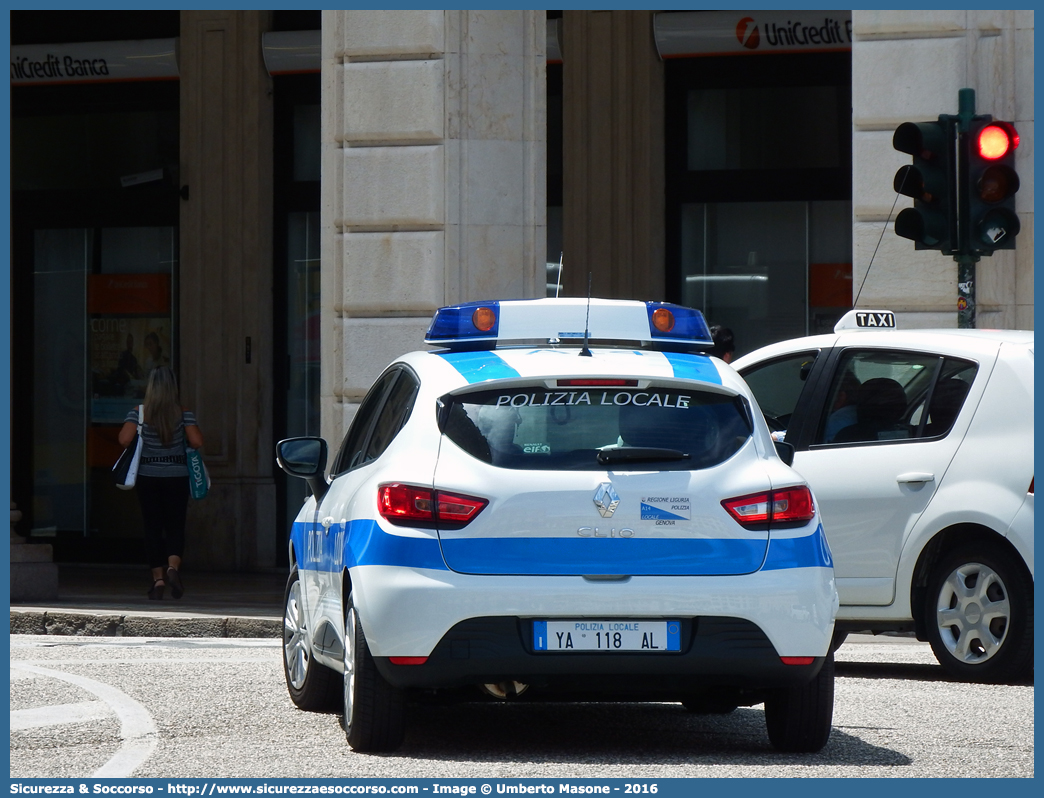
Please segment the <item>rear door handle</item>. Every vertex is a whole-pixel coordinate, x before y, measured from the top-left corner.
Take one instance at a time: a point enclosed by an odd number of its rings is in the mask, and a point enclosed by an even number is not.
[[[910,472],[898,475],[896,479],[899,484],[918,484],[930,482],[935,482],[934,474],[926,472]]]

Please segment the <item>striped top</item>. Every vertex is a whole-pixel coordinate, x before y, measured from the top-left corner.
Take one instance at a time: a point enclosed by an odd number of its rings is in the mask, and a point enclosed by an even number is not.
[[[184,450],[186,445],[184,427],[197,424],[194,412],[183,410],[182,421],[175,429],[169,446],[164,446],[161,441],[158,432],[149,425],[147,421],[143,423],[141,435],[143,444],[138,472],[139,475],[153,477],[188,477]],[[138,423],[138,406],[134,406],[127,414],[124,422]]]

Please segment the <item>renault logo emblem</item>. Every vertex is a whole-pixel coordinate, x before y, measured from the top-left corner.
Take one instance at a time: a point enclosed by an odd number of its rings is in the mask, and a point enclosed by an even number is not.
[[[612,516],[617,508],[620,500],[618,495],[609,481],[600,484],[595,494],[593,501],[602,518],[608,518]]]

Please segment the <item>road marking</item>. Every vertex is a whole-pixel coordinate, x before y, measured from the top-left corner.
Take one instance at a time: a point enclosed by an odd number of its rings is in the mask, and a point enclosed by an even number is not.
[[[21,670],[71,683],[95,695],[116,714],[120,721],[121,746],[105,764],[93,774],[91,778],[116,778],[129,777],[154,751],[158,742],[158,732],[151,715],[142,705],[123,692],[109,685],[81,676],[18,662],[12,664],[12,670]],[[14,728],[14,712],[12,712],[12,728]]]
[[[73,704],[52,705],[28,709],[10,711],[10,729],[14,731],[107,718],[112,716],[108,706],[104,701],[90,701]]]

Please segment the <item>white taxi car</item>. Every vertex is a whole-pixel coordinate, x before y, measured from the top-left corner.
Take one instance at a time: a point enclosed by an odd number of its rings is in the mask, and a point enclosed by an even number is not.
[[[750,385],[770,426],[796,449],[793,464],[814,489],[826,525],[841,604],[837,622],[837,645],[848,631],[910,631],[930,643],[941,665],[956,679],[986,682],[1017,680],[1033,673],[1034,366],[1032,332],[962,329],[898,331],[891,311],[855,310],[840,320],[834,333],[790,340],[764,347],[731,363]]]
[[[813,495],[804,481],[781,459],[747,386],[731,368],[698,352],[713,343],[700,312],[662,303],[574,299],[543,299],[466,304],[437,311],[425,340],[438,349],[409,353],[389,365],[364,398],[326,477],[327,445],[318,437],[280,441],[276,460],[287,473],[307,479],[312,491],[292,527],[285,606],[284,670],[291,699],[304,710],[342,704],[348,743],[358,751],[394,750],[405,737],[404,702],[414,694],[465,688],[486,699],[619,698],[681,702],[693,712],[719,712],[764,703],[769,741],[784,751],[817,751],[828,741],[833,708],[832,632],[837,603],[830,556]]]

